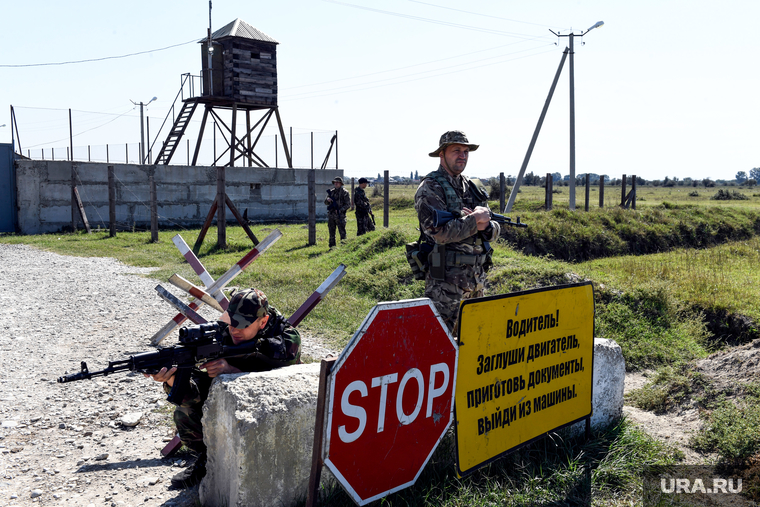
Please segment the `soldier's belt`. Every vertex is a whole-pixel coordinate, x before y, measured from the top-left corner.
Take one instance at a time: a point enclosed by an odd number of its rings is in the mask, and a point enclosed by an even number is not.
[[[466,254],[458,252],[447,252],[446,257],[446,265],[450,266],[461,265],[483,265],[486,260],[486,255]]]

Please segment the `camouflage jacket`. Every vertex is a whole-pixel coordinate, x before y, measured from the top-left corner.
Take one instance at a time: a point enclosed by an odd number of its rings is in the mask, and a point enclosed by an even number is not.
[[[356,208],[356,213],[361,214],[368,215],[371,211],[371,206],[369,200],[366,195],[365,191],[360,187],[356,187],[354,191],[354,204]]]
[[[334,188],[328,192],[328,196],[323,203],[328,206],[328,213],[338,213],[336,214],[344,215],[351,205],[350,196],[343,186],[338,189]],[[334,207],[331,207],[331,202],[328,202],[328,198],[333,200]]]
[[[478,233],[476,221],[474,217],[470,215],[456,218],[439,227],[434,227],[433,209],[456,212],[461,211],[462,207],[473,209],[477,206],[487,206],[487,202],[474,195],[471,190],[468,177],[461,175],[455,178],[448,174],[440,164],[437,172],[443,175],[453,188],[460,200],[460,204],[447,202],[445,190],[434,178],[429,175],[423,178],[415,194],[415,208],[417,212],[421,231],[429,243],[446,244],[449,250],[470,254],[483,254],[482,241],[494,241],[499,237],[500,225],[494,221],[490,221],[491,227],[490,233]]]

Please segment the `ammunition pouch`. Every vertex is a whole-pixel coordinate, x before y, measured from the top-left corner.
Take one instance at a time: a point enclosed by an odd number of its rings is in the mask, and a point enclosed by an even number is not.
[[[425,280],[425,274],[428,268],[428,256],[434,247],[428,243],[416,241],[415,242],[406,244],[406,258],[411,268],[414,279],[419,280]]]

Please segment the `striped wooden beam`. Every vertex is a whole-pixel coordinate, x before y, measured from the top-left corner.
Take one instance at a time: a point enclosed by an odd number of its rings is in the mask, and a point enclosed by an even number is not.
[[[156,285],[155,289],[159,295],[159,296],[176,308],[184,316],[196,324],[206,324],[208,321],[197,313],[189,306],[185,304],[172,294],[160,285]]]
[[[177,287],[199,300],[203,301],[204,303],[221,312],[225,311],[216,299],[215,299],[209,294],[203,290],[177,274],[175,274],[170,277],[168,281]]]
[[[204,285],[207,289],[214,284],[214,280],[200,261],[181,236],[179,234],[172,238],[172,240],[177,248],[199,277]],[[223,309],[222,311],[226,310],[228,303],[228,301],[221,290],[211,294],[220,304]]]
[[[288,319],[292,326],[296,327],[303,319],[337,284],[346,274],[346,265],[341,264],[315,291],[301,306],[292,316]]]
[[[207,293],[214,294],[220,291],[245,269],[251,263],[282,237],[282,233],[276,228],[260,243],[207,288]],[[156,333],[151,339],[151,344],[155,346],[165,339],[170,333],[187,318],[181,313],[176,316]],[[195,310],[200,307],[203,303],[202,301],[196,301],[188,305],[190,309]]]

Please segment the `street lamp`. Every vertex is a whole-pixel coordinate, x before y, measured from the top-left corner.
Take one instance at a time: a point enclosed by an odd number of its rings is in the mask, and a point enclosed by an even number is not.
[[[550,30],[556,37],[568,37],[569,41],[569,71],[570,93],[570,165],[569,169],[570,173],[569,182],[569,210],[575,210],[575,175],[576,171],[575,162],[575,110],[574,75],[574,38],[576,34],[572,33],[563,35]],[[585,31],[577,35],[582,37],[592,30],[600,27],[604,25],[604,21],[599,21]]]
[[[145,142],[144,133],[144,107],[148,105],[158,98],[154,96],[148,103],[139,102],[139,103],[129,100],[135,105],[140,105],[140,128],[141,132],[140,145],[140,163],[143,164],[145,163],[145,150],[144,146]]]

